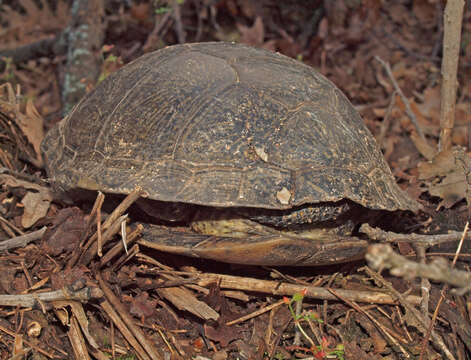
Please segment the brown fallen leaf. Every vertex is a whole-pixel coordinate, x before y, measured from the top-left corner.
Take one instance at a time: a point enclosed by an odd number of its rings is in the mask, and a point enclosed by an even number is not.
[[[226,323],[237,318],[239,316],[232,312],[226,299],[222,294],[219,286],[216,282],[210,285],[210,292],[205,296],[205,300],[211,307],[219,312],[220,316],[217,322],[210,322],[204,325],[204,328],[206,337],[214,341],[219,342],[222,347],[226,347],[233,340],[240,338],[240,328],[233,326],[227,326]]]
[[[54,218],[52,227],[48,229],[44,236],[44,248],[47,253],[53,255],[59,255],[64,252],[68,253],[73,251],[78,247],[81,237],[87,226],[87,219],[79,208],[73,207],[71,208],[67,208],[60,210]]]
[[[21,224],[24,228],[28,228],[35,224],[40,219],[44,218],[46,215],[53,197],[52,193],[50,189],[37,184],[15,178],[15,177],[5,174],[0,174],[0,185],[12,188],[23,188],[27,191],[25,196],[23,197],[22,202],[24,209],[23,215],[21,219]]]
[[[418,168],[419,172],[419,180],[423,180],[422,187],[432,195],[442,198],[439,206],[449,208],[464,198],[469,206],[471,203],[471,179],[468,178],[471,171],[471,157],[460,147],[454,147],[453,149],[439,153],[429,162],[420,163]]]
[[[410,137],[414,144],[416,148],[420,153],[423,156],[428,160],[432,160],[436,154],[436,151],[434,147],[427,143],[427,141],[419,136],[415,131],[412,131]]]
[[[436,23],[436,6],[434,2],[427,0],[414,0],[413,3],[412,10],[414,14],[420,22],[422,26],[431,29]]]
[[[15,122],[29,142],[35,151],[34,158],[29,160],[37,167],[41,167],[43,163],[40,149],[40,145],[44,137],[44,123],[43,119],[35,107],[31,99],[27,100],[24,110],[23,111],[21,105],[17,100],[20,93],[20,88],[17,89],[16,94],[10,83],[6,83],[0,87],[1,92],[0,97],[0,105],[3,112],[10,114],[11,120]]]
[[[237,28],[241,34],[241,42],[250,45],[255,46],[259,46],[263,43],[265,34],[263,22],[261,17],[257,17],[254,22],[253,27],[248,27],[244,25],[237,23]]]
[[[223,324],[218,324],[213,326],[208,324],[204,325],[205,336],[211,340],[217,342],[219,342],[222,348],[226,347],[230,342],[241,337],[236,327],[227,326]]]
[[[80,265],[69,269],[52,273],[50,277],[51,286],[53,290],[58,290],[67,287],[78,288],[80,284],[84,284],[91,280],[90,275],[90,271],[86,266]]]
[[[132,299],[130,309],[130,313],[138,318],[148,318],[154,315],[156,307],[158,301],[154,299],[150,299],[147,292],[144,291]]]
[[[265,35],[264,25],[262,19],[259,15],[255,20],[252,27],[248,27],[244,25],[237,23],[237,28],[241,35],[240,42],[253,46],[266,49],[268,50],[275,51],[275,40],[271,40],[264,42]]]
[[[46,216],[52,200],[52,197],[49,191],[45,191],[31,192],[32,191],[26,193],[21,202],[24,206],[24,210],[23,214],[21,218],[21,224],[25,229],[29,228],[35,224],[39,220]]]

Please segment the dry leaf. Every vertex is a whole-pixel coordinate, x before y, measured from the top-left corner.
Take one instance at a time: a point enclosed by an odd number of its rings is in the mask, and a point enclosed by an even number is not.
[[[257,17],[252,27],[248,27],[241,24],[237,24],[238,29],[241,34],[241,42],[249,45],[256,46],[261,46],[263,43],[265,34],[264,30],[264,26],[261,17]]]
[[[418,168],[419,172],[419,179],[424,181],[423,186],[431,195],[440,197],[442,200],[439,205],[439,207],[443,206],[449,208],[464,198],[469,206],[471,203],[471,181],[468,177],[471,172],[471,157],[460,147],[456,147],[451,150],[445,151],[438,154],[434,157],[432,161],[424,163],[420,163]]]
[[[429,121],[433,124],[438,125],[440,117],[440,86],[435,86],[437,87],[429,88],[425,89],[423,93],[423,102],[416,105],[419,109],[422,116],[427,117]]]
[[[416,131],[411,132],[411,133],[410,137],[414,144],[416,148],[420,153],[423,156],[428,160],[432,160],[436,153],[436,151],[434,147],[428,144],[426,140],[417,135]]]
[[[425,0],[414,0],[412,9],[414,14],[420,22],[422,26],[430,28],[436,25],[436,12],[437,14],[436,8],[435,1]]]
[[[218,324],[214,326],[208,325],[210,324],[205,324],[204,327],[206,337],[216,342],[220,343],[221,347],[225,347],[232,341],[241,337],[237,328],[232,326],[227,326],[223,324]]]
[[[18,118],[22,124],[18,124],[33,147],[37,155],[39,161],[41,161],[41,157],[40,146],[42,141],[44,137],[44,121],[42,117],[37,110],[33,103],[31,99],[29,99],[26,104],[25,114]]]
[[[52,225],[43,237],[43,246],[48,254],[57,256],[63,253],[69,253],[75,250],[78,246],[83,233],[86,231],[87,223],[87,219],[84,215],[81,210],[75,207],[61,209],[54,217]],[[72,274],[68,274],[69,279],[73,278]]]
[[[41,191],[39,192],[27,192],[23,198],[22,203],[24,207],[24,211],[21,220],[21,225],[26,229],[32,226],[39,220],[46,216],[52,200],[52,197],[49,191]]]
[[[42,0],[37,1],[29,0],[18,0],[20,6],[23,8],[24,12],[17,11],[17,10],[5,5],[0,8],[5,13],[3,19],[8,20],[8,24],[5,28],[5,33],[15,33],[15,38],[19,39],[24,42],[31,42],[37,40],[38,28],[43,32],[57,32],[65,27],[69,22],[70,15],[69,2],[61,0],[57,1],[54,11],[51,8],[48,1]],[[9,45],[14,45],[10,43]]]
[[[149,298],[149,294],[146,292],[142,292],[132,299],[130,307],[130,313],[138,318],[148,318],[154,315],[157,304],[157,300]]]
[[[42,167],[42,159],[40,149],[40,145],[44,137],[44,123],[43,119],[34,106],[33,102],[30,100],[27,101],[24,113],[21,110],[21,106],[17,99],[20,92],[19,87],[17,90],[17,95],[10,83],[6,83],[0,87],[1,92],[0,97],[0,106],[3,112],[7,114],[15,122],[34,149],[34,159],[29,159],[36,167]]]
[[[46,215],[53,197],[52,193],[50,189],[39,185],[22,180],[17,179],[12,176],[4,174],[0,174],[0,185],[13,188],[23,188],[28,191],[22,200],[24,207],[24,212],[21,220],[23,228],[28,228],[34,224],[38,220],[42,218]]]

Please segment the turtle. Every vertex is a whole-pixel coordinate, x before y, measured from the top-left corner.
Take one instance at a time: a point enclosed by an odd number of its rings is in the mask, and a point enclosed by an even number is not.
[[[142,56],[113,73],[87,94],[59,124],[48,132],[41,146],[47,173],[54,189],[65,194],[75,189],[98,190],[112,194],[128,194],[139,185],[148,196],[140,205],[159,218],[160,226],[147,227],[140,243],[162,251],[231,263],[262,265],[325,265],[361,258],[368,244],[367,240],[351,235],[358,225],[374,213],[416,212],[421,206],[398,186],[374,138],[349,100],[332,82],[308,65],[278,53],[241,44],[224,42],[208,42],[169,46]]]

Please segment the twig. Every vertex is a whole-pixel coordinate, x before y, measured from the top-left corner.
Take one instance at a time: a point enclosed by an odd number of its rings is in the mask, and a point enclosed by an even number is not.
[[[333,300],[337,300],[337,297],[332,294],[327,288],[320,287],[282,283],[276,281],[262,280],[250,278],[226,275],[202,273],[195,279],[195,283],[201,286],[206,286],[212,283],[218,283],[221,288],[260,292],[265,293],[269,293],[274,295],[291,296],[304,290],[306,290],[305,298],[309,298]],[[369,303],[384,304],[395,304],[396,300],[391,296],[382,292],[360,291],[337,289],[335,291],[343,297],[352,301]],[[420,304],[420,297],[416,296],[407,296],[408,301],[414,304]],[[195,276],[195,273],[187,273],[191,276]]]
[[[104,231],[122,215],[126,212],[126,211],[137,199],[145,194],[141,187],[136,187],[133,191],[126,196],[123,200],[114,210],[107,219],[103,222],[102,230]]]
[[[23,340],[24,344],[32,348],[36,351],[51,359],[56,357],[55,355],[48,352],[39,347],[35,344],[24,339]],[[5,333],[14,338],[16,338],[17,334],[14,332],[0,325],[0,331]]]
[[[19,234],[22,235],[24,235],[24,232],[12,223],[12,222],[5,219],[1,216],[0,217],[0,222],[4,223],[6,225],[15,231]]]
[[[391,81],[394,87],[396,92],[398,93],[401,98],[402,102],[404,103],[406,112],[415,128],[418,135],[425,141],[425,137],[423,132],[418,122],[416,117],[411,108],[408,100],[405,96],[394,77],[390,65],[379,57],[380,56],[375,56],[375,58],[383,67],[386,70],[387,74]]]
[[[181,16],[180,5],[178,0],[173,0],[172,5],[175,24],[179,44],[184,44],[186,41],[186,35],[184,30],[182,21]]]
[[[138,244],[134,244],[129,250],[128,252],[123,254],[120,258],[116,259],[113,263],[112,266],[108,267],[108,270],[112,271],[113,273],[118,271],[118,269],[124,265],[127,262],[134,257],[140,252]]]
[[[89,233],[93,225],[93,223],[98,211],[100,210],[103,204],[105,199],[105,195],[100,191],[99,190],[91,211],[88,218],[87,223],[85,227],[85,230],[82,235],[80,243],[83,244],[88,236]]]
[[[199,8],[202,6],[205,8],[211,6],[198,0],[193,0],[195,9],[195,11],[197,18],[197,27],[196,34],[194,40],[196,42],[200,42],[203,32],[203,16],[204,10],[208,11],[207,9],[203,9]]]
[[[40,229],[30,233],[5,240],[0,242],[0,251],[2,251],[25,246],[31,242],[41,239],[47,229],[46,225]]]
[[[16,64],[43,57],[49,57],[51,58],[56,56],[66,54],[65,30],[54,37],[40,40],[36,42],[25,45],[12,49],[8,49],[0,50],[0,72],[4,72],[6,64],[3,58],[10,58],[13,63]]]
[[[440,258],[435,259],[429,264],[422,264],[411,261],[402,255],[396,254],[390,246],[386,244],[377,244],[369,246],[365,257],[371,267],[375,269],[381,269],[385,268],[390,269],[391,274],[409,279],[416,277],[422,277],[452,285],[456,287],[460,288],[460,292],[466,292],[471,290],[471,273],[450,268],[444,259]]]
[[[86,343],[77,320],[75,316],[72,316],[68,325],[67,335],[74,354],[74,358],[77,359],[88,360],[92,360],[87,349]]]
[[[419,360],[422,360],[425,353],[426,349],[433,327],[438,316],[439,310],[442,303],[445,299],[445,295],[448,290],[448,286],[449,285],[445,284],[442,289],[440,297],[433,314],[432,319],[423,340]],[[464,229],[461,239],[456,251],[455,256],[451,265],[452,270],[454,268],[459,255],[465,238],[469,228],[469,223],[467,222]]]
[[[85,302],[90,301],[88,300],[99,298],[103,296],[101,290],[95,287],[86,287],[76,291],[65,288],[59,290],[48,292],[37,293],[17,295],[0,295],[0,306],[15,306],[36,308],[39,307],[39,302],[48,302],[62,300],[75,300]]]
[[[383,148],[384,148],[384,146],[383,142],[387,132],[390,126],[391,120],[392,119],[391,115],[396,103],[396,98],[397,92],[393,91],[386,113],[381,124],[380,131],[377,140],[379,145]]]
[[[283,300],[281,300],[268,306],[262,308],[247,315],[241,317],[237,319],[226,323],[227,326],[229,326],[240,323],[258,316],[264,313],[272,310],[284,304],[286,302]]]
[[[62,91],[63,111],[66,115],[73,107],[85,94],[87,85],[94,84],[99,75],[101,64],[101,54],[98,50],[102,48],[104,36],[104,26],[102,22],[104,18],[104,0],[74,0],[71,9],[72,18],[68,29],[66,42],[68,46],[67,53],[67,66]]]
[[[159,14],[156,15],[155,24],[154,28],[151,33],[147,36],[146,42],[144,43],[143,48],[144,51],[148,51],[152,50],[159,37],[159,34],[171,18],[172,12],[168,12],[162,16]]]
[[[103,254],[102,249],[103,244],[102,229],[101,209],[104,201],[104,197],[103,195],[100,199],[101,192],[99,192],[96,203],[95,202],[94,206],[96,205],[96,223],[97,245],[97,253],[100,258]]]
[[[454,125],[457,83],[457,74],[461,41],[461,32],[464,4],[464,0],[449,0],[446,4],[444,15],[444,27],[442,72],[441,100],[440,123],[440,128],[439,151],[444,151],[451,148],[451,133]]]
[[[103,235],[104,238],[111,234],[111,237],[120,230],[122,221],[116,221],[138,198],[145,194],[145,193],[140,187],[136,187],[136,189],[126,196],[123,200],[114,210],[107,219],[103,222],[102,227],[102,231],[106,231]],[[82,264],[88,264],[96,253],[98,247],[96,241],[98,236],[96,232],[83,247],[81,259]],[[69,261],[67,266],[71,267],[75,264],[78,259],[73,258],[74,261]],[[113,230],[108,233],[107,229],[114,224]],[[107,239],[103,239],[102,240],[102,244],[106,243]]]
[[[119,242],[108,251],[100,260],[100,266],[104,266],[107,263],[114,257],[122,250],[124,246],[123,242]],[[142,231],[143,227],[143,225],[142,224],[138,224],[135,230],[130,233],[127,237],[126,243],[128,246],[132,244],[139,236]]]
[[[93,226],[94,220],[99,209],[101,209],[103,203],[106,196],[100,191],[99,191],[96,198],[92,209],[88,217],[87,223],[81,237],[80,242],[79,248],[86,248],[85,243]],[[70,258],[67,263],[66,268],[70,270],[77,262],[81,256],[82,252],[76,250]]]
[[[430,296],[430,291],[431,287],[430,282],[427,278],[421,277],[421,292],[422,298],[420,306],[423,314],[429,314],[429,307],[428,307]],[[426,264],[426,250],[424,246],[420,244],[415,246],[417,257],[418,262],[422,264]]]
[[[163,359],[160,355],[156,350],[151,342],[148,341],[141,329],[135,326],[133,319],[129,316],[127,311],[120,301],[105,282],[102,277],[100,273],[96,273],[96,278],[107,299],[114,307],[118,311],[119,315],[132,333],[142,346],[145,350],[151,359],[156,360]]]
[[[462,234],[461,232],[450,232],[446,234],[426,235],[412,233],[414,234],[399,234],[391,232],[387,232],[377,228],[374,228],[367,224],[362,224],[360,231],[368,235],[371,240],[386,242],[390,243],[405,242],[415,244],[419,244],[429,247],[445,243],[460,241]],[[465,240],[471,240],[471,234],[467,234]]]
[[[102,245],[106,244],[112,237],[120,231],[122,222],[127,220],[127,215],[123,215],[114,222],[104,233],[102,237]],[[99,246],[98,241],[93,242],[89,242],[89,246],[82,255],[80,259],[81,264],[86,265],[90,263],[93,258],[98,252]],[[95,238],[98,239],[98,236]]]
[[[112,324],[116,325],[116,326],[126,340],[134,349],[139,355],[141,359],[146,360],[151,360],[144,349],[131,332],[110,303],[105,300],[100,304],[103,310],[105,311],[112,321]]]
[[[400,301],[401,305],[407,309],[417,321],[414,322],[414,326],[425,335],[428,323],[430,325],[430,320],[427,314],[422,314],[400,293],[393,287],[391,283],[387,281],[379,274],[373,271],[367,267],[360,269],[365,271],[376,281],[381,284],[385,287]],[[447,357],[450,360],[455,360],[454,356],[453,356],[441,337],[436,332],[432,330],[431,335],[432,340],[436,347],[440,349]]]
[[[295,326],[295,334],[293,342],[294,347],[295,346],[300,346],[301,344],[301,337],[302,333],[301,332],[302,330],[303,329],[298,326]],[[300,300],[295,302],[295,311],[296,319],[298,319],[301,317],[302,309],[302,299]],[[297,322],[295,323],[299,325]]]
[[[391,344],[399,348],[403,354],[405,358],[409,359],[412,357],[407,350],[396,340],[397,335],[393,337],[392,331],[383,326],[367,311],[354,302],[348,300],[343,298],[338,294],[336,290],[332,289],[328,289],[331,292],[354,309],[363,314],[370,319],[380,331],[384,334]]]

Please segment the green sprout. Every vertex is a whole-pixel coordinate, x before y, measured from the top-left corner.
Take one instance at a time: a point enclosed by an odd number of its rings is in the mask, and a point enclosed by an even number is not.
[[[161,15],[159,14],[164,14],[172,10],[168,7],[163,6],[161,7],[160,7],[156,9],[155,8],[155,13]]]
[[[307,334],[301,324],[304,321],[310,323],[314,321],[319,323],[323,323],[323,320],[318,317],[318,315],[312,312],[297,314],[293,306],[293,303],[303,302],[302,301],[307,292],[307,288],[302,291],[293,295],[291,299],[284,297],[283,300],[287,305],[293,319],[296,327],[311,345],[310,349],[294,346],[289,348],[293,350],[301,350],[313,353],[314,357],[319,360],[334,357],[340,360],[344,360],[344,348],[343,344],[339,344],[333,349],[329,349],[329,343],[326,337],[322,337],[321,345],[316,345],[312,339]]]

